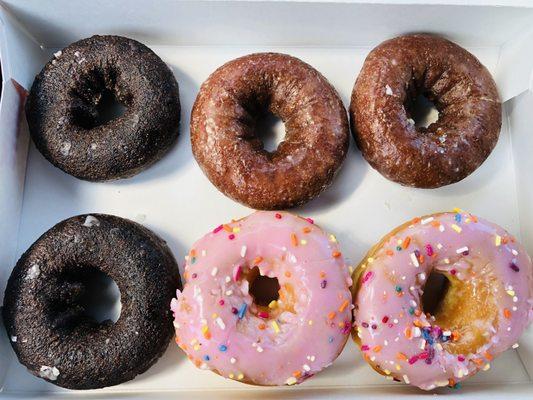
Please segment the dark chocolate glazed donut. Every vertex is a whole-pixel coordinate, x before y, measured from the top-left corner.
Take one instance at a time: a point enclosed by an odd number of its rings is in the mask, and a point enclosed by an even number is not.
[[[229,62],[216,70],[203,84],[194,105],[191,120],[191,139],[194,156],[209,179],[218,189],[228,196],[255,209],[281,209],[301,205],[315,197],[330,184],[345,158],[349,143],[349,127],[345,109],[335,90],[320,73],[304,62],[288,55],[272,53],[259,53],[245,56]],[[258,119],[269,111],[279,117],[285,124],[286,136],[274,152],[266,151],[255,130]]]
[[[65,388],[78,389],[93,389],[122,383],[145,371],[163,354],[174,332],[169,305],[181,283],[176,262],[165,242],[149,230],[134,222],[110,215],[94,214],[73,217],[59,223],[42,235],[20,258],[9,279],[4,298],[3,317],[8,336],[20,362],[33,374]],[[98,322],[87,314],[82,298],[86,295],[88,277],[98,271],[113,279],[120,291],[121,312],[117,322],[108,321]]]
[[[74,43],[56,54],[36,77],[28,98],[26,113],[31,136],[37,148],[53,165],[78,178],[91,181],[101,181],[131,177],[162,157],[178,136],[180,113],[178,85],[170,69],[151,49],[134,40],[117,36],[94,36]],[[126,108],[124,114],[103,124],[100,116],[103,99],[111,95]]]
[[[367,57],[353,89],[350,110],[352,132],[365,159],[386,178],[404,185],[422,188],[434,188],[454,183],[461,180],[476,170],[489,155],[497,143],[501,125],[501,105],[495,83],[487,69],[469,52],[446,39],[426,34],[414,34],[395,38],[378,45]],[[423,94],[434,103],[439,113],[438,120],[427,127],[416,127],[411,117],[412,103],[418,94]]]

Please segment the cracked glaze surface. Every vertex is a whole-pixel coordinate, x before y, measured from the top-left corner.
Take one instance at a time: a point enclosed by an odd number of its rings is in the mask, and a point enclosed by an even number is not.
[[[531,259],[521,245],[501,227],[465,212],[458,210],[416,219],[399,227],[385,237],[370,251],[356,271],[354,290],[355,318],[354,338],[360,346],[366,360],[379,372],[427,390],[440,386],[452,386],[481,370],[488,370],[492,359],[515,344],[533,316],[532,302],[533,288]],[[445,276],[450,284],[433,316],[423,312],[422,296],[427,280],[433,271]]]
[[[191,118],[191,139],[194,156],[209,180],[224,194],[255,209],[279,209],[292,207],[303,204],[315,197],[330,184],[345,158],[349,143],[349,129],[346,111],[336,91],[320,73],[309,65],[296,58],[287,55],[274,53],[259,53],[245,56],[231,61],[216,70],[203,84],[194,105]],[[256,122],[269,111],[284,121],[286,134],[276,151],[271,153],[266,151],[256,133]]]
[[[404,185],[425,188],[434,188],[450,184],[461,180],[476,170],[489,155],[497,143],[501,125],[501,106],[495,82],[485,67],[468,51],[445,39],[425,34],[417,34],[398,37],[384,42],[374,49],[367,57],[353,89],[350,108],[352,130],[356,141],[365,159],[386,178]],[[427,127],[416,127],[410,113],[411,102],[419,94],[425,95],[435,106],[439,113],[438,120]]]
[[[243,219],[220,226],[195,243],[188,257],[185,269],[186,285],[171,305],[175,317],[176,341],[198,367],[212,370],[225,377],[259,385],[278,385],[299,383],[331,364],[344,347],[351,328],[351,279],[333,234],[327,235],[309,220],[287,213],[257,212]],[[279,285],[279,299],[264,306],[256,303],[250,291],[249,275],[256,265],[260,275],[277,278]]]

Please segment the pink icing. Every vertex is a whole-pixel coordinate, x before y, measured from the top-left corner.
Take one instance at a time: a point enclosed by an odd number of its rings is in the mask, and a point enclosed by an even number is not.
[[[333,235],[328,236],[313,222],[285,212],[256,212],[246,218],[218,227],[195,243],[186,261],[185,273],[186,285],[170,305],[174,314],[177,342],[198,367],[214,370],[224,377],[261,385],[278,385],[299,383],[331,364],[344,347],[351,327],[351,279]],[[294,312],[283,310],[283,298],[273,310],[256,307],[249,292],[249,281],[241,278],[245,269],[256,266],[262,276],[277,277],[280,286],[290,285],[295,291]]]
[[[412,224],[389,237],[369,259],[364,260],[359,290],[354,297],[356,333],[361,342],[361,349],[372,364],[378,366],[386,374],[426,390],[463,380],[480,370],[489,368],[491,359],[515,344],[521,334],[530,322],[532,311],[532,266],[530,258],[522,246],[501,227],[458,210],[458,213],[444,213],[416,220]],[[451,339],[430,319],[425,314],[413,315],[413,310],[419,309],[425,281],[432,270],[446,271],[461,280],[476,279],[469,272],[470,265],[486,265],[479,270],[481,274],[495,278],[490,288],[497,301],[497,324],[486,327],[487,342],[473,354],[453,354],[446,351],[442,343]],[[484,321],[471,321],[478,324]]]

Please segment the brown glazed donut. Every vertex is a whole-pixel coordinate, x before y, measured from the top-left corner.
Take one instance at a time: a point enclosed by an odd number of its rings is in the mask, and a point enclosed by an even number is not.
[[[309,65],[296,58],[284,54],[268,53],[259,53],[245,56],[231,61],[216,70],[203,84],[194,105],[191,118],[191,138],[193,154],[206,175],[219,190],[231,198],[255,209],[281,209],[301,205],[315,197],[331,183],[346,155],[349,143],[349,126],[345,108],[335,90],[321,74]],[[286,136],[274,152],[266,151],[256,133],[257,121],[269,111],[280,118],[285,124]]]
[[[398,37],[384,42],[374,49],[367,57],[353,89],[350,108],[351,127],[357,144],[366,160],[385,177],[403,185],[424,188],[434,188],[458,182],[476,170],[492,151],[497,142],[501,125],[501,105],[495,83],[487,69],[469,52],[448,40],[426,34],[417,34]],[[410,112],[414,100],[420,93],[432,101],[439,113],[439,119],[427,127],[415,127]]]

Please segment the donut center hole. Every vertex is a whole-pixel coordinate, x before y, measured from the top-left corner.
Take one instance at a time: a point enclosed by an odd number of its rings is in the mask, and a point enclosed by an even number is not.
[[[255,132],[255,137],[261,141],[264,150],[270,153],[272,153],[276,151],[279,145],[285,139],[285,126],[282,120],[277,116],[268,110],[256,119],[254,128]]]
[[[50,317],[54,328],[62,330],[93,328],[99,325],[108,325],[113,324],[119,319],[121,312],[121,295],[118,286],[110,276],[98,269],[87,266],[76,266],[71,267],[69,271],[57,278],[57,287],[50,298]]]
[[[120,87],[117,83],[117,72],[112,69],[107,70],[97,69],[88,73],[80,80],[75,88],[71,90],[70,95],[72,103],[71,110],[72,121],[75,125],[88,130],[107,124],[119,118],[125,114],[128,105],[132,103],[132,98],[131,94]]]
[[[259,306],[266,307],[273,301],[277,301],[279,297],[280,286],[277,278],[272,278],[261,275],[258,267],[253,267],[250,271],[247,279],[249,280],[249,292],[252,297],[255,304]]]
[[[91,269],[83,276],[82,281],[85,289],[80,297],[79,304],[84,311],[84,316],[93,320],[99,323],[110,321],[114,323],[119,319],[121,311],[120,291],[114,280],[106,274],[96,269]]]
[[[437,122],[439,117],[439,112],[434,102],[423,92],[419,92],[412,98],[408,102],[405,107],[408,117],[413,121],[416,128],[427,128],[433,123]]]
[[[438,315],[443,303],[443,301],[450,287],[450,282],[444,274],[433,271],[429,275],[425,285],[422,297],[422,306],[424,313],[429,314],[434,316]]]
[[[120,103],[112,91],[105,89],[102,93],[100,99],[96,105],[96,117],[94,121],[94,127],[104,125],[124,115],[126,108],[123,104]]]

